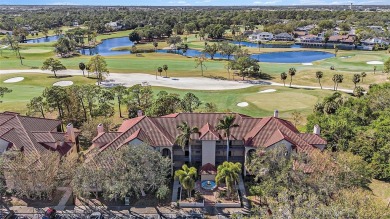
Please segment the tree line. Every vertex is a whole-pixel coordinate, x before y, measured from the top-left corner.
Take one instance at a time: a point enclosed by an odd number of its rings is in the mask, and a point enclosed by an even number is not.
[[[329,150],[336,151],[348,151],[360,156],[368,163],[368,166],[373,173],[375,178],[385,180],[390,180],[390,152],[389,148],[390,136],[388,127],[390,127],[390,101],[389,97],[390,85],[389,83],[378,85],[372,85],[366,94],[360,98],[348,98],[337,92],[315,105],[313,114],[308,117],[307,128],[311,128],[314,124],[319,124],[323,131],[322,135],[327,139]]]

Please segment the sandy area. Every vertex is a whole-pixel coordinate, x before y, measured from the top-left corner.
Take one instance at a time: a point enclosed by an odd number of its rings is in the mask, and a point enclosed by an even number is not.
[[[249,104],[246,102],[241,102],[237,104],[237,106],[242,107],[247,107]]]
[[[266,90],[260,91],[257,93],[271,93],[277,91],[274,89],[268,89]]]
[[[385,64],[381,61],[370,61],[365,63],[372,65],[375,65],[380,64],[378,65]]]
[[[14,83],[19,82],[24,80],[24,77],[13,77],[15,78],[10,78],[2,82],[7,83]]]
[[[313,63],[302,63],[302,65],[309,66],[313,65]]]
[[[53,86],[61,86],[62,87],[69,86],[73,85],[73,81],[59,81],[55,83],[54,82]]]
[[[122,84],[127,87],[146,82],[146,84],[153,86],[158,86],[175,88],[179,89],[202,90],[228,90],[245,88],[253,86],[253,84],[247,83],[241,83],[236,81],[220,80],[213,79],[209,78],[195,77],[185,77],[165,78],[158,76],[157,80],[155,75],[140,73],[110,73],[106,79],[118,84]],[[52,71],[32,70],[0,70],[0,74],[35,73],[39,73],[52,74]],[[64,70],[56,74],[61,75],[76,75],[81,76],[82,72],[79,70]]]

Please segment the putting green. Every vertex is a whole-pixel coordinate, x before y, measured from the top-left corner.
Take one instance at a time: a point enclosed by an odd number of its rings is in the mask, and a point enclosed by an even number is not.
[[[28,54],[41,53],[48,53],[54,51],[50,49],[33,48],[27,48],[29,49],[21,50],[22,55],[23,54],[28,53]]]
[[[261,109],[268,110],[277,109],[280,111],[284,111],[301,110],[305,109],[312,108],[314,104],[318,101],[318,98],[314,95],[296,92],[292,92],[288,90],[279,91],[272,93],[257,93],[246,96],[245,100],[253,104],[257,107]]]

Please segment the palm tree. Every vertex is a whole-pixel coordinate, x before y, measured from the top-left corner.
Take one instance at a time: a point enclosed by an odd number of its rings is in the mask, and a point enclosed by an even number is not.
[[[257,41],[257,43],[259,51],[260,53],[260,45],[263,43],[260,41],[261,40]]]
[[[222,182],[224,182],[227,188],[228,196],[229,197],[234,189],[234,185],[238,183],[239,181],[242,166],[241,163],[236,163],[224,161],[223,164],[218,166],[217,170],[217,174],[215,180],[218,185]]]
[[[343,75],[339,74],[338,74],[337,78],[336,91],[337,91],[339,83],[342,83],[343,81]]]
[[[357,83],[361,82],[360,81],[360,79],[361,75],[359,74],[354,74],[352,79],[352,83],[353,82],[355,87],[353,88],[356,88]]]
[[[285,87],[285,81],[287,78],[287,74],[284,72],[282,72],[281,75],[281,79],[283,82]]]
[[[290,88],[292,83],[292,78],[296,73],[296,69],[294,68],[290,68],[288,72],[291,78],[290,81]]]
[[[230,129],[236,127],[240,126],[239,125],[234,123],[235,119],[235,117],[234,115],[230,115],[228,116],[224,116],[224,118],[219,120],[219,121],[216,127],[217,130],[224,130],[225,132],[226,137],[227,141],[226,152],[226,158],[228,162],[229,152],[229,147]]]
[[[335,57],[336,57],[338,52],[338,48],[337,45],[334,45],[334,49]]]
[[[377,66],[375,66],[373,67],[374,73],[375,75],[376,72]]]
[[[338,74],[334,74],[332,78],[332,80],[334,83],[334,90],[336,90],[336,86]]]
[[[162,74],[163,68],[162,67],[158,67],[157,71],[159,72],[161,78],[161,72]]]
[[[323,76],[323,72],[321,71],[317,71],[316,74],[316,78],[318,79],[321,89],[322,89],[321,81],[320,81]]]
[[[165,70],[166,76],[167,78],[167,75],[168,65],[164,64],[163,67],[164,72]]]
[[[181,135],[180,133],[176,138],[175,143],[182,147],[183,151],[184,150],[186,145],[188,145],[189,149],[189,162],[191,163],[192,161],[191,156],[192,158],[190,139],[191,141],[191,134],[195,133],[199,133],[199,129],[196,127],[191,127],[186,123],[188,122],[183,121],[181,124],[177,125],[177,129],[181,131]]]
[[[82,62],[80,63],[79,64],[79,69],[82,70],[83,74],[83,76],[85,76],[84,71],[86,69],[86,65]]]
[[[367,75],[365,72],[362,72],[361,74],[362,84],[364,79]]]
[[[158,43],[159,42],[155,41],[154,40],[153,45],[155,49],[155,52],[157,52],[158,44]]]
[[[190,198],[191,196],[191,191],[194,189],[195,185],[195,181],[197,173],[197,169],[195,167],[191,167],[189,168],[185,163],[182,167],[182,169],[175,171],[175,179],[179,179],[179,181],[182,187],[186,190],[187,190],[187,197]]]

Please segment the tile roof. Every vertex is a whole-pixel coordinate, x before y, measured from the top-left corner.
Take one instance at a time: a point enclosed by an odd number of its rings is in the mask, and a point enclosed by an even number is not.
[[[220,140],[221,138],[218,132],[215,131],[213,126],[212,126],[207,122],[199,131],[200,136],[199,137],[200,140]]]
[[[47,150],[47,145],[42,143],[54,143],[58,140],[66,140],[65,133],[56,132],[57,128],[62,122],[59,120],[41,118],[22,116],[17,113],[8,112],[4,112],[0,114],[0,138],[1,138],[13,144],[14,147],[19,150],[23,149],[24,153],[28,156],[33,154],[38,155],[46,150]],[[76,135],[79,133],[75,133]]]
[[[230,139],[243,140],[244,146],[261,147],[268,147],[282,140],[285,140],[296,146],[300,150],[306,151],[314,149],[314,144],[326,144],[325,140],[318,136],[313,134],[301,134],[292,123],[283,119],[273,117],[259,118],[253,118],[242,114],[234,113],[176,113],[158,117],[152,117],[142,116],[124,121],[117,132],[100,133],[93,141],[105,144],[100,147],[100,151],[110,147],[117,148],[136,138],[149,143],[152,146],[163,146],[170,147],[174,145],[175,139],[181,132],[176,127],[184,121],[191,127],[201,127],[198,134],[191,135],[192,139],[197,140],[225,140],[226,136],[223,130],[214,130],[220,119],[227,115],[235,115],[235,123],[240,126],[231,129],[231,134]]]
[[[201,167],[199,171],[199,174],[204,175],[212,174],[213,175],[217,174],[217,168],[215,166],[210,163],[207,163]]]
[[[304,133],[300,133],[299,136],[301,138],[308,143],[312,145],[322,145],[327,143],[326,140],[325,140],[319,136],[314,134]]]

